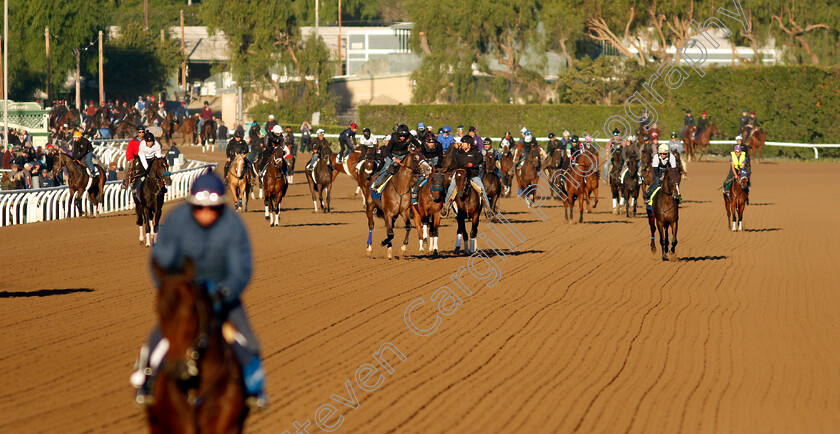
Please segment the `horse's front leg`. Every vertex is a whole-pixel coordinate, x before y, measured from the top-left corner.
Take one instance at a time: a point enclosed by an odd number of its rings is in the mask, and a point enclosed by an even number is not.
[[[470,235],[470,248],[469,252],[474,253],[477,249],[477,237],[480,218],[481,213],[478,211],[474,213],[472,219],[472,223]]]
[[[401,254],[404,254],[406,250],[408,245],[411,226],[411,212],[410,208],[403,211],[402,216],[404,220],[405,224],[406,232],[403,244],[400,250]]]
[[[657,221],[657,230],[659,234],[660,240],[660,244],[662,252],[662,260],[667,262],[668,242],[668,226],[662,222]]]
[[[678,221],[674,221],[672,224],[673,228],[673,239],[671,243],[671,248],[670,252],[675,255],[675,248],[678,243],[677,237],[678,227]],[[672,257],[675,259],[676,257],[677,256]]]
[[[656,253],[655,238],[656,222],[652,212],[653,211],[647,211],[650,230],[650,243],[651,253]]]

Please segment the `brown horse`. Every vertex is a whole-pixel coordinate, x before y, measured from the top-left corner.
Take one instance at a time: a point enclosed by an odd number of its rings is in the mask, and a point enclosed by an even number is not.
[[[503,191],[503,187],[500,179],[496,174],[496,164],[495,152],[486,152],[484,159],[484,172],[482,176],[482,180],[487,196],[490,201],[489,206],[495,215],[498,211],[498,203]]]
[[[332,154],[320,153],[314,167],[314,171],[305,170],[306,177],[312,197],[315,212],[319,212],[319,203],[325,213],[331,212],[330,205],[330,197],[332,188],[333,170],[330,166],[330,158]]]
[[[504,197],[510,197],[511,193],[512,181],[514,174],[514,157],[508,146],[502,147],[502,156],[500,160],[501,169],[503,176],[502,182],[504,191]]]
[[[366,214],[369,226],[369,231],[366,248],[366,255],[371,258],[372,252],[372,241],[374,225],[374,216],[383,218],[385,223],[387,237],[381,241],[381,245],[388,247],[388,258],[392,258],[392,241],[394,237],[394,224],[399,216],[405,221],[406,235],[400,251],[404,253],[409,240],[411,225],[411,189],[417,173],[429,174],[432,169],[421,152],[415,150],[406,155],[399,163],[395,162],[399,167],[395,174],[381,187],[381,193],[371,194],[366,206]]]
[[[445,193],[448,187],[448,177],[442,172],[433,171],[432,173],[425,177],[417,192],[417,199],[416,203],[412,204],[412,212],[419,239],[419,251],[424,253],[424,241],[428,241],[429,250],[434,257],[438,256],[438,241],[440,222],[441,221],[440,212],[445,202]]]
[[[747,189],[749,180],[747,171],[741,168],[737,180],[733,180],[728,192],[724,192],[723,196],[727,214],[727,228],[731,221],[731,231],[739,231],[743,230],[742,220],[744,211],[748,202],[748,194]]]
[[[280,209],[280,205],[286,193],[288,186],[284,175],[286,163],[284,157],[284,150],[275,148],[267,165],[263,179],[263,188],[266,218],[269,222],[270,226],[279,226],[280,217],[279,213]]]
[[[696,146],[696,150],[700,150],[701,154],[700,159],[704,159],[708,153],[709,145],[711,137],[719,133],[716,124],[712,123],[705,129],[701,132],[699,137],[695,140]]]
[[[139,228],[139,240],[142,245],[144,239],[146,247],[150,247],[157,242],[157,236],[165,195],[163,191],[164,185],[171,185],[172,181],[168,171],[169,166],[166,158],[158,158],[150,162],[149,173],[141,183],[139,195],[134,196],[136,223]]]
[[[195,145],[197,144],[196,127],[199,118],[197,114],[189,117],[184,118],[180,126],[179,130],[182,136],[182,143]]]
[[[587,212],[591,213],[593,208],[596,208],[599,200],[598,196],[600,175],[598,154],[594,147],[590,146],[588,148],[584,148],[577,160],[581,160],[581,157],[588,161],[587,166],[583,172],[585,182],[586,192]],[[594,203],[590,208],[590,197],[594,192]]]
[[[621,171],[623,162],[620,150],[612,150],[610,162],[611,163],[609,176],[610,188],[612,196],[612,202],[613,214],[617,215],[620,209],[619,206],[625,204],[622,195],[622,188]]]
[[[641,167],[641,171],[642,179],[641,190],[646,192],[649,186],[653,184],[654,178],[654,174],[653,170],[651,166],[652,162],[652,153],[642,148],[640,161]]]
[[[668,261],[668,231],[669,227],[673,228],[673,239],[671,242],[670,251],[673,260],[675,257],[675,247],[677,244],[677,238],[679,214],[679,205],[676,198],[679,194],[680,173],[678,169],[669,169],[661,175],[660,182],[661,188],[656,192],[651,201],[651,209],[647,211],[651,235],[650,247],[652,253],[656,253],[655,240],[655,231],[658,231],[662,250],[662,261]]]
[[[363,160],[359,168],[356,179],[360,191],[362,196],[363,204],[365,208],[371,197],[370,188],[371,184],[372,184],[377,167],[377,161],[371,158]]]
[[[694,136],[695,136],[696,126],[688,126],[684,128],[682,133],[681,138],[688,160],[690,161],[694,158],[697,147],[697,142]]]
[[[534,203],[534,199],[536,190],[535,188],[528,192],[531,185],[536,185],[539,180],[539,174],[537,168],[540,160],[540,156],[538,152],[531,152],[522,165],[516,169],[516,172],[519,190],[518,195],[526,194],[524,198],[528,206],[531,207]]]
[[[153,389],[154,400],[147,410],[150,432],[154,434],[173,433],[241,433],[248,411],[242,368],[238,363],[231,343],[222,336],[227,327],[214,311],[214,302],[204,286],[195,282],[193,262],[187,259],[182,270],[165,270],[153,261],[152,267],[160,288],[157,294],[157,311],[159,318],[161,334],[169,346]],[[230,332],[225,331],[223,335],[235,335],[236,331]]]
[[[746,140],[745,144],[749,149],[749,155],[751,158],[755,155],[756,162],[760,162],[762,152],[762,148],[765,144],[766,134],[762,129],[755,129]]]
[[[583,223],[583,200],[589,201],[586,193],[585,178],[584,174],[587,169],[586,165],[591,164],[586,157],[578,155],[575,165],[563,172],[562,176],[558,177],[555,182],[562,189],[566,196],[564,203],[564,218],[569,223],[574,223],[573,214],[576,199],[579,203],[579,222]]]
[[[232,162],[227,175],[228,186],[230,190],[234,202],[235,210],[238,211],[247,212],[248,197],[251,190],[251,182],[249,182],[249,176],[244,154],[237,154]]]
[[[171,145],[172,139],[176,130],[181,126],[177,124],[177,119],[172,111],[168,111],[166,116],[160,123],[160,127],[163,129],[164,133],[163,135],[165,140]]]
[[[54,109],[50,114],[50,124],[51,128],[55,128],[65,124],[69,126],[78,126],[79,124],[80,116],[79,111],[74,108],[69,109],[62,105]]]
[[[54,159],[53,173],[58,174],[63,168],[67,169],[68,177],[67,182],[69,193],[66,207],[65,216],[69,217],[72,204],[74,203],[79,216],[83,215],[82,200],[84,194],[88,193],[89,204],[93,217],[97,217],[103,205],[106,172],[100,165],[96,165],[98,172],[97,176],[92,179],[87,172],[87,165],[74,160],[68,155],[53,148],[52,154]]]
[[[455,216],[458,224],[456,246],[454,252],[457,256],[461,251],[461,244],[463,241],[464,247],[463,254],[468,255],[476,251],[477,245],[476,239],[483,203],[480,193],[473,187],[469,177],[464,169],[458,169],[454,172],[451,182],[456,183],[455,192],[455,202],[457,213]],[[468,218],[471,222],[471,229],[468,235],[465,222]]]
[[[356,167],[361,158],[361,150],[355,150],[349,154],[342,164],[337,162],[338,154],[331,154],[331,164],[333,168],[332,177],[332,182],[334,182],[337,176],[341,173],[343,173],[354,179],[358,179],[358,174],[356,170]],[[361,188],[359,187],[354,191],[357,196],[360,192]]]
[[[133,108],[126,111],[114,128],[114,138],[121,139],[128,139],[133,138],[136,133],[136,128],[138,124],[138,113],[136,109]]]
[[[200,134],[200,139],[202,148],[202,152],[206,152],[207,146],[209,141],[211,151],[217,139],[216,134],[216,123],[213,119],[209,119],[211,120],[204,121],[201,127]]]
[[[565,159],[566,153],[565,149],[558,148],[553,150],[551,154],[546,158],[544,168],[549,179],[553,179],[557,176],[560,176],[555,172],[564,170],[568,164],[565,163],[569,160]],[[551,188],[552,196],[559,200],[561,199],[555,190]]]
[[[636,209],[639,192],[638,171],[636,156],[636,153],[631,151],[627,155],[627,168],[623,175],[621,182],[621,187],[622,201],[625,207],[625,214],[628,219],[630,216],[629,210],[632,205],[633,211],[633,217],[636,218]]]

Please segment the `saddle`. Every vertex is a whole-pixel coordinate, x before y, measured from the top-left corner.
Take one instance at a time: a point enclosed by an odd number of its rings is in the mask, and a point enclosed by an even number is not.
[[[660,191],[661,187],[658,187],[652,192],[647,204],[652,207],[652,203],[654,198],[656,194]]]

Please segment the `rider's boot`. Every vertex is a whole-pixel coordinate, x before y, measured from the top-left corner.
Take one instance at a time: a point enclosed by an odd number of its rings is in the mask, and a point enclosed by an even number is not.
[[[135,404],[142,407],[149,405],[153,402],[153,397],[151,393],[151,382],[152,370],[149,364],[149,350],[147,344],[141,348],[141,352],[136,362],[135,369],[130,378],[130,382],[137,390],[135,397]]]
[[[451,205],[451,200],[447,199],[443,207],[440,212],[440,216],[445,219],[448,215],[449,210]]]

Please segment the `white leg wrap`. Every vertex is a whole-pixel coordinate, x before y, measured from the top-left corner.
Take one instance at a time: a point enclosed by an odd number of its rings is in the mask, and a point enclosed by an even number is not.
[[[612,201],[612,206],[614,209],[617,208],[617,203],[618,203],[617,199],[613,198]],[[622,200],[622,204],[623,206],[623,202]]]
[[[142,242],[144,237],[144,230],[143,226],[138,226],[139,232],[139,241]]]
[[[421,238],[425,239],[423,240],[428,239],[428,225],[425,225],[424,223],[423,228],[423,237]]]
[[[456,243],[456,248],[460,247],[462,242],[462,234],[458,233],[460,234],[457,234]]]

